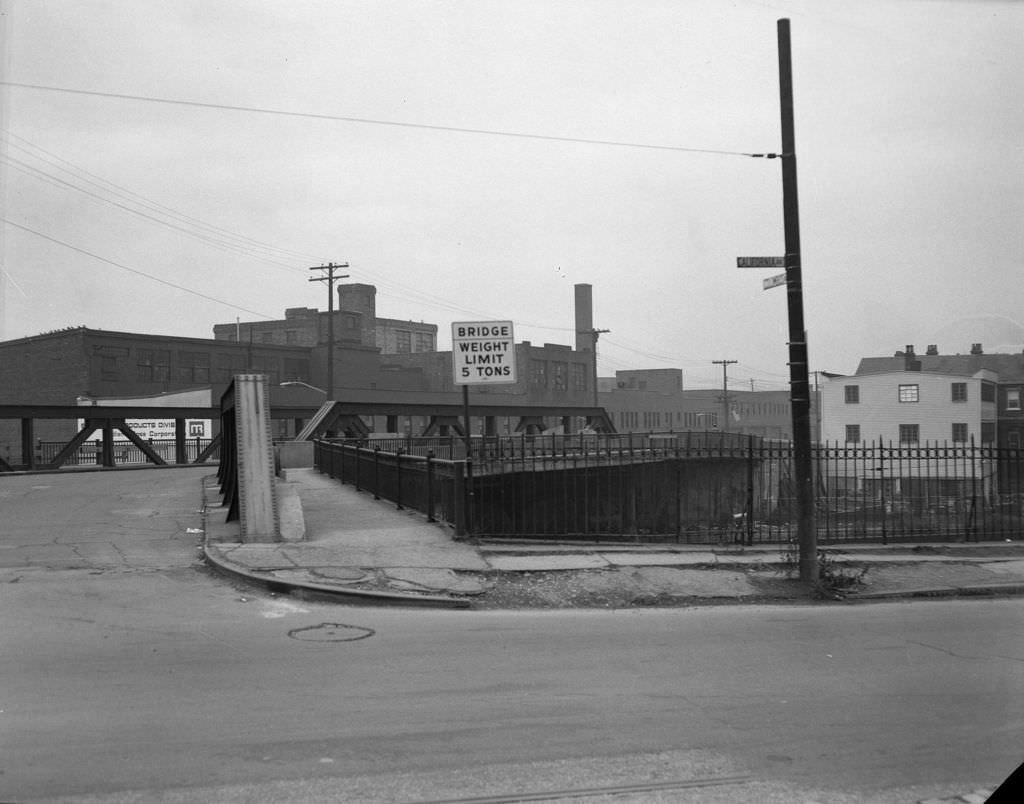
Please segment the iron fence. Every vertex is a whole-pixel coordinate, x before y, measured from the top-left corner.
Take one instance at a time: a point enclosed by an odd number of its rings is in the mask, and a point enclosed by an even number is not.
[[[401,445],[378,441],[317,442],[317,467],[402,506],[456,524],[458,531],[483,536],[687,543],[785,543],[796,537],[797,517],[792,444],[736,434],[708,433],[649,433],[645,434],[588,434],[472,438],[468,461],[465,442],[401,439]],[[1021,450],[962,444],[898,445],[880,442],[860,445],[818,444],[813,451],[816,532],[821,543],[863,541],[902,542],[1010,539],[1024,538],[1024,476]],[[437,458],[433,450],[447,445],[456,459]]]
[[[63,462],[63,465],[85,466],[90,465],[102,465],[102,440],[98,439],[83,444]],[[135,445],[129,441],[115,441],[113,447],[115,465],[147,464],[150,459]],[[59,453],[67,446],[67,442],[39,441],[36,449],[37,459],[40,464],[51,464]],[[176,463],[176,439],[154,439],[146,442],[157,454],[169,464]],[[187,438],[184,443],[187,461],[192,464],[210,446],[212,439],[206,438]],[[207,460],[214,463],[219,460],[218,453],[214,448]]]
[[[378,446],[371,448],[343,441],[317,440],[314,446],[314,467],[320,472],[373,494],[376,499],[386,499],[394,502],[399,509],[407,508],[425,513],[429,522],[446,522],[455,528],[456,537],[466,534],[468,515],[466,477],[467,462],[437,458],[428,450],[426,455],[387,451]]]

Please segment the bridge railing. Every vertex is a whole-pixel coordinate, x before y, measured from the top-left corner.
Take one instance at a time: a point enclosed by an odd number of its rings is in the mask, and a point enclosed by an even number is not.
[[[102,441],[98,439],[84,443],[64,460],[64,465],[83,466],[98,464],[102,465],[103,458]],[[214,440],[209,438],[188,438],[184,443],[187,463],[195,463],[208,449],[209,453],[204,458],[204,462],[216,463],[219,459],[219,452],[216,444],[211,451],[209,449]],[[150,460],[137,446],[127,441],[115,441],[112,450],[115,465],[146,464]],[[55,441],[38,441],[36,445],[37,460],[44,465],[52,463],[56,457],[65,447],[67,442]],[[177,457],[175,439],[151,439],[146,442],[155,452],[168,463],[174,463]]]
[[[317,442],[317,468],[382,498],[456,525],[460,535],[548,539],[624,540],[639,542],[785,544],[795,538],[797,522],[792,445],[745,436],[715,442],[669,434],[623,435],[614,439],[587,437],[473,440],[472,460],[451,460],[405,453],[403,446],[391,451],[370,442]],[[822,544],[863,541],[900,542],[1024,539],[1024,451],[969,444],[896,445],[880,443],[856,445],[818,444],[813,449],[816,530]]]
[[[421,455],[387,451],[378,446],[371,448],[341,441],[319,439],[314,442],[314,466],[319,472],[373,494],[376,499],[385,499],[395,503],[397,508],[416,510],[426,515],[428,521],[448,523],[453,527],[457,538],[467,533],[466,462],[437,458],[431,452]]]

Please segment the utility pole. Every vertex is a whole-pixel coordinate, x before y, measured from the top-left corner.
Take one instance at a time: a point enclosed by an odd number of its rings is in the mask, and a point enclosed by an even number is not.
[[[598,391],[597,346],[599,335],[611,331],[608,329],[600,329],[592,328],[585,330],[579,330],[577,334],[586,334],[592,336],[593,360],[593,395],[595,408],[599,406]]]
[[[327,401],[334,401],[334,344],[335,340],[334,333],[334,284],[337,279],[349,278],[349,274],[341,275],[336,275],[335,270],[341,268],[349,268],[348,262],[339,264],[329,263],[325,266],[312,267],[308,270],[326,272],[322,275],[308,279],[312,282],[327,282],[329,300],[328,309],[327,375],[326,394]]]
[[[728,386],[727,367],[732,364],[736,364],[737,360],[726,360],[713,360],[712,363],[718,365],[722,365],[723,373],[723,392],[722,396],[723,414],[723,419],[722,432],[728,432],[729,426],[728,420],[729,418],[729,403]]]
[[[783,18],[777,22],[778,43],[782,148],[781,159],[785,245],[785,264],[789,326],[789,358],[794,450],[794,468],[798,523],[799,563],[800,580],[813,584],[818,578],[818,563],[814,508],[813,463],[811,449],[809,363],[806,333],[804,325],[797,181],[797,161],[795,145],[793,87],[790,30],[790,20]]]

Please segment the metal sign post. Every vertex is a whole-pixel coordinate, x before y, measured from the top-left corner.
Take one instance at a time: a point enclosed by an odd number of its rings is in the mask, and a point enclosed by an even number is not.
[[[515,383],[517,379],[513,325],[513,321],[452,322],[452,363],[454,384],[462,386],[465,427],[465,439],[468,458],[471,448],[471,438],[468,396],[468,386],[473,384],[486,385]]]

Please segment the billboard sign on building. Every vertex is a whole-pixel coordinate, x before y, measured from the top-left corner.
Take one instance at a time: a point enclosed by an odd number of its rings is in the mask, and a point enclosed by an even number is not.
[[[172,419],[157,419],[126,419],[125,424],[137,435],[142,439],[148,441],[173,440],[176,436],[176,422]],[[198,419],[187,419],[185,432],[186,438],[196,438],[207,439],[211,437],[212,429],[210,420]],[[126,437],[118,431],[114,431],[114,441],[127,441]],[[102,432],[98,431],[89,439],[102,441]],[[85,419],[78,419],[79,430],[85,427]]]
[[[453,380],[456,385],[497,384],[508,384],[517,382],[513,328],[513,321],[482,321],[478,322],[452,322],[452,352]]]

